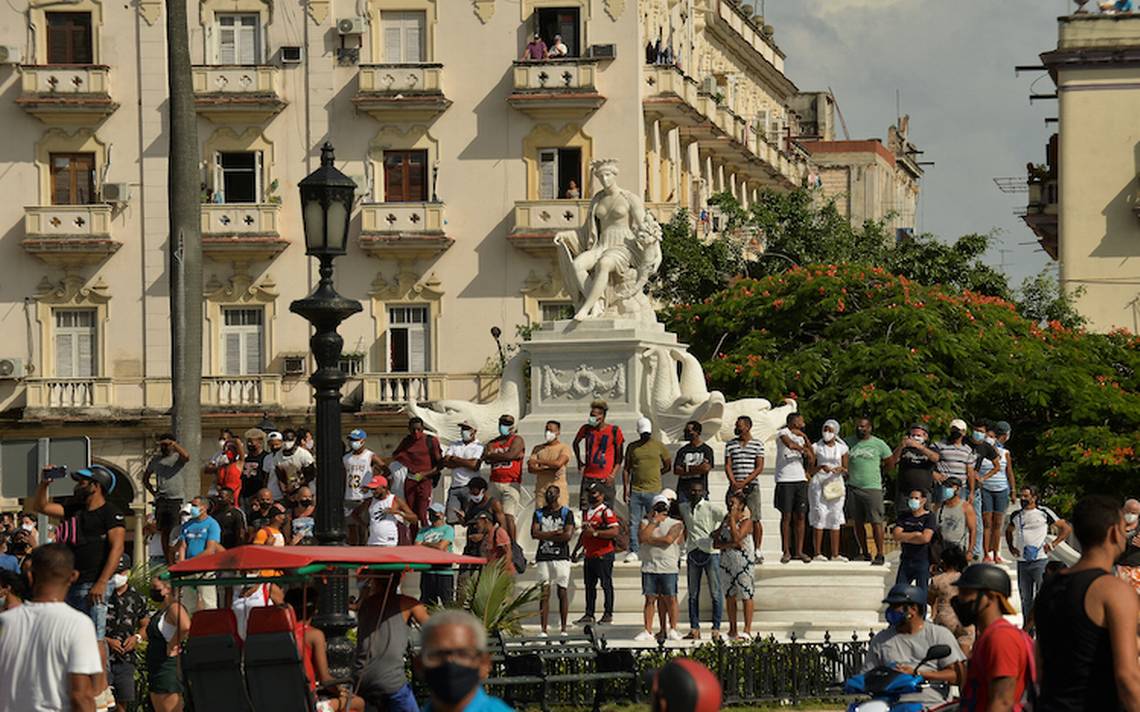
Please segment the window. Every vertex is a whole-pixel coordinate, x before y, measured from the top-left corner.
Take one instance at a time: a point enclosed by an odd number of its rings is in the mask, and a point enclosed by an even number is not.
[[[563,42],[567,47],[569,57],[577,57],[581,56],[579,29],[580,25],[580,8],[543,8],[535,11],[536,30],[548,46],[552,46],[555,35],[561,35]]]
[[[357,376],[364,372],[364,359],[362,354],[352,354],[350,355],[342,355],[339,361],[339,368],[347,376]]]
[[[264,311],[260,308],[224,308],[221,331],[222,345],[222,364],[224,375],[253,375],[263,373]]]
[[[258,151],[248,151],[244,152],[218,152],[215,156],[215,191],[221,193],[220,203],[256,203],[260,201],[261,191],[262,153]]]
[[[389,308],[388,344],[389,350],[389,372],[406,372],[421,373],[429,371],[430,365],[428,356],[429,344],[429,311],[427,306],[402,306]]]
[[[58,309],[53,312],[54,316],[55,376],[61,378],[92,378],[97,373],[96,352],[96,311],[92,309]]]
[[[581,148],[551,148],[539,150],[539,198],[545,200],[560,199],[580,199],[584,197],[583,190]],[[570,182],[573,182],[578,194],[576,198],[571,191]]]
[[[46,16],[47,32],[47,64],[91,64],[93,60],[92,25],[90,12],[47,12]]]
[[[217,63],[225,65],[255,65],[260,61],[262,54],[260,44],[260,17],[256,14],[220,14],[216,16],[218,26],[217,55]]]
[[[551,321],[566,320],[572,318],[574,312],[573,305],[568,302],[545,301],[540,303],[542,321]]]
[[[51,175],[52,205],[80,205],[93,203],[95,191],[95,158],[93,153],[52,153],[50,157]]]
[[[396,150],[383,152],[384,162],[385,202],[422,202],[427,200],[428,195],[427,166],[427,150]]]
[[[408,11],[382,11],[380,21],[382,33],[384,63],[426,63],[425,36],[426,16],[424,12]]]

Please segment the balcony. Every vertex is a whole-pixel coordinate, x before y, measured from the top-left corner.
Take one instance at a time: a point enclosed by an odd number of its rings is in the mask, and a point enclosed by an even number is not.
[[[217,124],[255,125],[264,123],[283,110],[287,103],[282,96],[279,67],[266,65],[197,65],[192,68],[192,79],[196,108],[199,114]]]
[[[517,248],[528,254],[538,257],[553,257],[555,253],[554,237],[560,232],[568,230],[578,230],[586,224],[589,214],[590,200],[530,200],[516,202],[514,211],[515,225],[507,240]]]
[[[252,406],[277,405],[281,404],[281,376],[274,374],[258,374],[239,376],[207,376],[202,379],[200,395],[202,404],[209,407],[226,408],[239,408]]]
[[[530,60],[515,61],[513,69],[513,92],[508,98],[508,103],[517,110],[535,119],[567,118],[585,118],[602,106],[606,99],[598,91],[596,85],[597,59],[571,58],[538,61]]]
[[[643,67],[644,96],[643,105],[647,116],[681,126],[691,126],[704,121],[703,111],[697,107],[702,105],[699,88],[696,81],[674,66],[653,64]]]
[[[70,267],[98,264],[113,254],[121,247],[121,243],[114,241],[111,236],[112,206],[104,204],[77,205],[29,206],[25,208],[25,237],[21,244],[26,252],[53,266]]]
[[[39,410],[90,408],[106,408],[111,406],[113,402],[112,382],[110,378],[30,378],[25,381],[26,385],[27,408]]]
[[[111,99],[109,87],[110,68],[103,65],[24,65],[20,67],[21,81],[21,94],[15,102],[29,114],[50,125],[76,126],[81,125],[92,126],[98,124],[117,109],[119,105]]]
[[[359,241],[362,249],[371,256],[383,259],[430,259],[438,256],[450,248],[455,241],[445,234],[445,205],[440,202],[394,202],[390,203],[366,203],[362,205],[362,229]]]
[[[371,406],[390,407],[407,405],[410,401],[421,402],[434,401],[443,398],[447,376],[440,373],[365,373],[360,377],[363,384],[363,402],[366,407]]]
[[[1028,181],[1028,198],[1026,212],[1022,217],[1027,226],[1037,237],[1042,247],[1053,260],[1058,259],[1058,183],[1055,171],[1047,172],[1043,174],[1030,175]]]
[[[220,262],[252,262],[272,259],[281,253],[289,244],[278,232],[278,222],[281,206],[275,203],[258,204],[202,204],[201,210],[202,247],[204,256]]]
[[[443,67],[439,64],[374,64],[360,66],[358,77],[358,90],[353,100],[357,108],[383,123],[421,121],[431,121],[449,108],[452,102],[444,96],[441,83]]]

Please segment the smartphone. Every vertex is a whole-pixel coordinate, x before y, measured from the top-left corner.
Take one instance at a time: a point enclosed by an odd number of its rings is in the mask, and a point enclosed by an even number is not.
[[[49,469],[45,472],[44,479],[48,481],[54,481],[68,477],[69,471],[67,466],[58,466]]]

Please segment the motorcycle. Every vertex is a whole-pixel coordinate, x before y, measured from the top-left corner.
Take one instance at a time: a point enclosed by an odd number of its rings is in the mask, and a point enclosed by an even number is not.
[[[865,673],[852,676],[844,682],[843,689],[846,694],[864,694],[872,696],[870,700],[852,702],[847,708],[847,712],[920,712],[927,707],[921,702],[899,702],[902,696],[922,691],[926,686],[926,680],[919,674],[919,669],[930,662],[949,656],[951,651],[948,645],[935,645],[928,650],[921,662],[916,665],[914,674],[908,674],[887,666],[879,666]]]

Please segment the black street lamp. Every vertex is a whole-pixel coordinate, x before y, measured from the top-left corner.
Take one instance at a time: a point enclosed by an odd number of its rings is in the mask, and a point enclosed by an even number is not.
[[[333,287],[333,258],[346,253],[347,236],[355,189],[354,181],[335,168],[332,144],[326,142],[322,148],[320,167],[299,183],[307,255],[318,258],[320,280],[314,292],[308,297],[292,302],[289,310],[308,320],[315,329],[309,343],[318,367],[309,379],[315,391],[316,411],[315,430],[318,496],[314,534],[320,545],[342,545],[346,544],[345,519],[339,494],[345,490],[345,474],[342,463],[341,414],[341,390],[346,378],[339,365],[344,339],[336,332],[340,323],[363,308],[359,302],[339,295]],[[346,633],[354,624],[348,613],[348,581],[340,576],[331,578],[321,592],[318,613],[313,622],[327,635],[330,670],[335,678],[348,677],[353,651]]]

